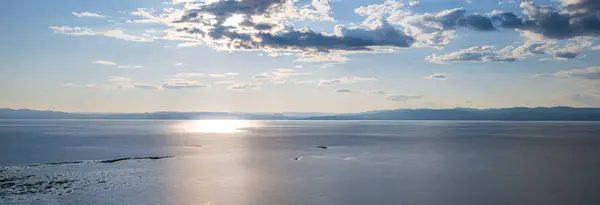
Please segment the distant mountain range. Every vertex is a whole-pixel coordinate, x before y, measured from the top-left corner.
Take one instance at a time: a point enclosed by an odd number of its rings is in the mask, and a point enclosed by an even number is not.
[[[515,107],[511,108],[481,109],[464,108],[444,109],[410,109],[384,110],[345,114],[288,112],[290,113],[252,113],[230,112],[161,112],[139,113],[72,113],[52,111],[43,111],[24,109],[0,109],[0,119],[241,119],[264,120],[492,120],[515,121],[600,121],[600,108],[545,107],[527,108],[529,107]]]

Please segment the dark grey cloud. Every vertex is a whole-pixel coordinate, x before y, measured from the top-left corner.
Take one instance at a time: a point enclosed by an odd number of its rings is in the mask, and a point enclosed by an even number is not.
[[[599,10],[600,1],[592,0],[580,0],[576,1],[570,0],[563,0],[564,7],[560,10],[550,6],[540,5],[530,2],[522,2],[520,6],[526,17],[518,17],[515,13],[505,12],[490,17],[493,21],[498,23],[501,27],[534,32],[548,38],[557,39],[563,39],[581,36],[596,36],[600,35],[600,25]]]
[[[221,23],[226,19],[236,14],[242,14],[248,16],[267,14],[269,10],[275,11],[274,10],[280,9],[283,4],[287,0],[245,0],[241,1],[233,0],[227,0],[223,1],[219,1],[204,5],[199,8],[195,9],[191,9],[186,12],[180,21],[183,22],[202,22],[206,20],[203,15],[210,14],[215,16],[217,21]]]
[[[336,50],[343,51],[371,51],[373,46],[410,47],[414,40],[382,19],[378,26],[368,29],[338,26],[335,34],[318,33],[308,28],[297,29],[292,26],[280,26],[275,23],[279,20],[271,19],[272,22],[254,22],[252,16],[261,16],[267,19],[273,16],[281,15],[288,11],[291,0],[245,0],[241,1],[228,0],[202,5],[195,9],[187,10],[181,19],[176,23],[192,23],[198,26],[191,26],[179,27],[176,31],[202,36],[205,41],[219,42],[224,49],[235,50],[283,50],[327,52]],[[243,21],[237,25],[225,25],[225,21],[235,15],[242,15]],[[323,4],[318,2],[311,2],[318,10],[317,4]]]
[[[553,54],[553,57],[557,59],[572,59],[576,58],[579,54],[579,53],[567,51],[560,51]]]
[[[413,39],[402,32],[386,23],[380,27],[373,29],[338,27],[338,35],[329,35],[321,33],[317,33],[309,29],[291,30],[281,33],[260,33],[256,35],[262,39],[260,46],[265,47],[284,49],[313,49],[321,51],[338,50],[348,50],[352,51],[371,50],[371,46],[409,47],[413,43]]]
[[[455,29],[459,27],[466,27],[471,28],[475,30],[486,31],[496,30],[493,24],[491,19],[487,17],[475,14],[471,15],[466,15],[467,11],[462,8],[457,8],[453,9],[447,10],[441,12],[436,15],[435,19],[443,25],[444,29]]]
[[[487,31],[496,30],[490,18],[479,15],[469,15],[471,16],[466,16],[465,19],[466,26],[475,30]]]
[[[600,1],[596,0],[560,0],[562,7],[555,7],[547,5],[541,5],[531,2],[523,2],[519,5],[522,10],[522,14],[518,14],[510,12],[495,11],[489,14],[484,15],[474,14],[468,14],[466,10],[462,8],[449,9],[440,12],[434,15],[428,14],[418,14],[412,13],[404,8],[395,8],[405,12],[400,12],[399,18],[394,18],[394,11],[390,12],[391,16],[392,22],[401,21],[407,17],[412,18],[419,16],[422,24],[411,22],[411,24],[424,26],[433,23],[439,23],[443,28],[443,30],[454,30],[458,28],[468,28],[480,31],[493,31],[499,29],[514,29],[536,33],[548,38],[555,39],[564,39],[581,36],[600,36]],[[376,11],[367,14],[375,16],[383,15],[382,11]],[[366,14],[361,10],[361,14]],[[405,26],[403,23],[398,24]]]

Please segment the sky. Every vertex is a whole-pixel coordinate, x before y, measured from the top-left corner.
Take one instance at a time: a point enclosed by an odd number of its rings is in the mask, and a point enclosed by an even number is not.
[[[332,112],[341,113],[388,109],[473,107],[482,108],[555,106],[600,107],[600,0],[550,0],[528,1],[504,0],[279,0],[143,0],[51,1],[4,1],[0,18],[0,107],[83,112],[222,111],[263,112]]]

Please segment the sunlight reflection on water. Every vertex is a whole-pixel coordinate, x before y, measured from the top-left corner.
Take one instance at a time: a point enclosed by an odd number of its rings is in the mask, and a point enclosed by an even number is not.
[[[250,128],[261,127],[261,123],[259,121],[245,120],[196,120],[192,121],[187,121],[173,125],[172,130],[177,132],[196,133],[228,133],[247,132],[246,128]]]

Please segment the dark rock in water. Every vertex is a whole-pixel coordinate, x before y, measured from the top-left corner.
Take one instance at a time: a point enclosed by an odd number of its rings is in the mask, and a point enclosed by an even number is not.
[[[294,160],[301,160],[303,158],[301,157],[295,157]]]
[[[103,160],[96,162],[99,163],[114,163],[122,161],[133,160],[155,160],[160,159],[171,158],[175,156],[159,156],[157,157],[132,157],[113,159],[107,160]]]
[[[315,148],[322,149],[326,149],[329,147],[325,146],[318,146]]]

